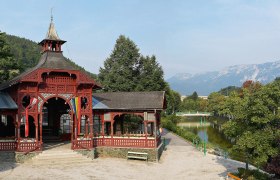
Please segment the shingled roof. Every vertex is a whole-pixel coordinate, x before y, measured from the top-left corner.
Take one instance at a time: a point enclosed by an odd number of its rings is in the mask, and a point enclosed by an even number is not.
[[[14,101],[8,94],[4,92],[0,92],[0,109],[17,109],[18,107]]]
[[[162,110],[166,107],[164,107],[165,103],[165,92],[163,91],[153,91],[149,92],[120,92],[98,93],[93,93],[93,110],[154,110],[154,109],[158,110]]]
[[[42,68],[54,69],[59,70],[80,70],[72,65],[63,55],[61,52],[57,52],[47,51],[43,53],[37,65],[34,67],[27,70],[21,74],[10,80],[0,85],[0,90],[6,89],[6,88],[19,82],[23,77],[36,70]]]

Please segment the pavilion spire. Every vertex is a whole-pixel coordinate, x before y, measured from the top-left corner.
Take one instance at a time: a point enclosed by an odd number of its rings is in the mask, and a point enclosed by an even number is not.
[[[60,39],[56,31],[53,21],[53,16],[51,11],[51,20],[48,31],[46,35],[46,38],[44,39],[55,40],[60,40]]]
[[[46,35],[45,39],[44,39],[38,44],[42,46],[42,52],[48,51],[61,52],[62,52],[61,47],[66,41],[60,39],[55,28],[54,21],[53,23],[53,19],[52,8],[51,11],[51,21]]]

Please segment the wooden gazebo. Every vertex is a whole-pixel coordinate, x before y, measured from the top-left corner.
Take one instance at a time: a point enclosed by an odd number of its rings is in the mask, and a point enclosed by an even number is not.
[[[99,146],[120,147],[149,148],[157,148],[160,142],[159,126],[160,122],[160,113],[165,107],[165,96],[164,92],[127,92],[105,93],[94,93],[92,92],[101,87],[84,72],[72,66],[68,59],[63,56],[61,47],[66,41],[60,39],[56,32],[53,21],[51,21],[46,38],[39,43],[42,47],[42,55],[37,65],[9,81],[0,85],[0,151],[13,151],[26,153],[43,150],[43,143],[67,140],[71,141],[72,145],[72,149],[85,149],[89,150]]]

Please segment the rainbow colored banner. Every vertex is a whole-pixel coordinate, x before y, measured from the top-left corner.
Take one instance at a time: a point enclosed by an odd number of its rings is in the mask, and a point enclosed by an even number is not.
[[[71,99],[72,103],[72,107],[75,115],[76,115],[77,122],[77,126],[78,134],[80,134],[80,125],[81,109],[81,99],[80,97],[76,97]]]

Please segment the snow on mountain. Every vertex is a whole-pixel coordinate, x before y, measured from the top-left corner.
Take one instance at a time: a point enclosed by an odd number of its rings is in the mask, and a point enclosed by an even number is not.
[[[230,66],[225,68],[220,71],[215,71],[196,74],[192,74],[186,73],[177,74],[166,81],[168,81],[171,87],[171,88],[179,92],[183,95],[187,95],[192,94],[195,90],[200,95],[207,95],[214,91],[218,91],[222,88],[229,86],[241,86],[244,81],[249,80],[258,81],[264,84],[268,83],[274,80],[275,78],[280,76],[280,60],[275,62],[271,62],[260,64],[240,65]]]

